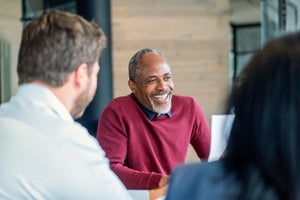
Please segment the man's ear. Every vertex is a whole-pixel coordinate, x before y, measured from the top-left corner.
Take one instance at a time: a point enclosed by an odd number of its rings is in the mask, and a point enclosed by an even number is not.
[[[74,81],[76,86],[81,86],[88,78],[88,67],[86,63],[83,63],[79,65],[78,66],[75,70],[74,75]]]
[[[128,80],[128,85],[131,91],[135,94],[137,90],[136,87],[136,83],[131,80]]]

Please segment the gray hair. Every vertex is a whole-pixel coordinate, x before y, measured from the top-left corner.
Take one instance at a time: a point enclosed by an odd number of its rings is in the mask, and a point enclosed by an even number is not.
[[[134,82],[136,82],[136,79],[138,74],[138,70],[139,70],[141,66],[139,65],[139,61],[142,56],[146,53],[150,53],[149,52],[159,55],[160,55],[166,60],[167,60],[166,56],[164,54],[157,50],[153,48],[144,48],[140,50],[133,55],[129,62],[128,68],[129,72],[129,79]]]

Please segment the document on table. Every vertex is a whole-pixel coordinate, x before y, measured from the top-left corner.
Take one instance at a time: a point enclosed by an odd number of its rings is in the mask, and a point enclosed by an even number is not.
[[[222,156],[227,145],[227,141],[229,136],[232,124],[234,117],[234,115],[212,115],[211,126],[211,141],[210,154],[208,160],[208,161],[212,161],[217,160]]]

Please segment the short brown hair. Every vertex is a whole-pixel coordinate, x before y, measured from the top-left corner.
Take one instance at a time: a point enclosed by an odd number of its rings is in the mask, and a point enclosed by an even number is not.
[[[19,84],[25,83],[29,83],[33,81],[40,81],[53,86],[60,86],[65,83],[70,73],[76,69],[76,67],[82,63],[86,63],[90,66],[99,59],[101,51],[106,46],[106,38],[104,33],[100,27],[95,23],[86,21],[85,19],[78,15],[56,10],[50,10],[44,12],[42,15],[29,22],[23,31],[21,44],[19,52],[17,71],[19,78]]]

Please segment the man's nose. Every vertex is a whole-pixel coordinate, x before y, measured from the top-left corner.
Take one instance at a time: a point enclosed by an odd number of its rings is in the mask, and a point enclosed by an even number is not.
[[[169,87],[168,86],[167,82],[162,79],[160,81],[159,79],[158,85],[158,89],[161,90],[165,90]]]

